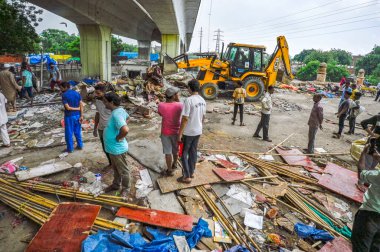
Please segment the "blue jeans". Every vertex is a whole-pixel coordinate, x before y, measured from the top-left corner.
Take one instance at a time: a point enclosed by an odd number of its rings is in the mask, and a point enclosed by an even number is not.
[[[21,98],[24,98],[26,93],[28,93],[29,98],[33,98],[33,87],[23,87],[21,91]]]
[[[64,117],[65,129],[65,139],[68,153],[69,152],[73,152],[74,148],[73,135],[74,133],[77,143],[77,148],[81,149],[83,146],[81,131],[81,124],[79,120],[80,119],[80,115],[76,115],[72,116],[66,116]]]

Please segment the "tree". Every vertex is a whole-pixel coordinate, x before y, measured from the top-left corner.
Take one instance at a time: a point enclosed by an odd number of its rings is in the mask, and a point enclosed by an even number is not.
[[[351,65],[352,63],[352,53],[349,52],[344,50],[338,49],[332,49],[331,48],[330,53],[332,57],[338,64],[343,65]]]
[[[113,35],[112,34],[111,41],[111,55],[116,56],[119,52],[123,51],[124,47],[123,42],[121,39]]]
[[[68,45],[73,42],[79,39],[78,38],[75,34],[69,35],[66,31],[55,29],[45,29],[40,35],[43,46],[44,51],[47,52],[58,54],[68,54],[72,52],[68,49]]]
[[[364,69],[366,75],[371,75],[380,63],[380,46],[376,46],[375,44],[375,46],[370,53],[366,55],[362,58],[357,61],[356,66],[356,71],[359,71],[360,69]]]
[[[66,49],[69,53],[70,54],[75,57],[80,57],[80,37],[78,36],[76,36],[74,40],[69,42],[67,42],[65,43]]]
[[[306,63],[306,64],[312,61],[316,61],[328,63],[334,60],[333,59],[332,55],[329,52],[320,50],[316,50],[312,52],[305,58],[304,63]]]
[[[4,0],[0,0],[0,47],[2,52],[13,53],[19,53],[32,52],[36,49],[35,44],[39,43],[39,38],[35,30],[34,26],[38,26],[38,23],[42,21],[41,15],[42,13],[42,9],[38,9],[32,5],[28,5],[24,0],[14,0],[8,1]]]
[[[138,50],[138,46],[136,45],[124,43],[123,46],[123,51],[130,52],[137,52]]]
[[[316,79],[318,68],[321,62],[317,61],[311,61],[308,63],[297,72],[297,78],[304,81],[311,81]],[[335,62],[333,61],[327,64],[327,73],[326,80],[329,81],[338,82],[341,78],[343,76],[347,77],[349,74],[345,67],[341,66],[337,66]]]
[[[313,49],[305,49],[300,52],[300,53],[295,55],[293,59],[294,61],[303,62],[304,62],[306,57],[313,52],[317,50]]]

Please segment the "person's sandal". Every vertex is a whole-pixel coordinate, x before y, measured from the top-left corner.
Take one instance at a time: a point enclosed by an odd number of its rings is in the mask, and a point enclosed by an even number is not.
[[[191,182],[191,178],[187,178],[187,179],[182,176],[178,178],[177,177],[177,182],[181,183],[190,184]]]
[[[0,146],[6,148],[7,148],[11,147],[10,143],[9,145],[4,144]]]
[[[174,176],[174,170],[171,169],[170,171],[169,169],[165,171],[164,174],[166,176]]]
[[[240,126],[247,126],[243,123],[241,123]]]

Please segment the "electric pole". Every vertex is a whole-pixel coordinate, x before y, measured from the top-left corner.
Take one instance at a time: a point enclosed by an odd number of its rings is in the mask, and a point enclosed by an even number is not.
[[[216,43],[215,51],[218,53],[220,52],[220,43],[222,40],[223,35],[221,34],[224,32],[219,29],[215,31],[216,34],[214,35]]]
[[[201,54],[202,51],[202,43],[203,31],[201,26],[200,33],[200,50],[199,48]]]

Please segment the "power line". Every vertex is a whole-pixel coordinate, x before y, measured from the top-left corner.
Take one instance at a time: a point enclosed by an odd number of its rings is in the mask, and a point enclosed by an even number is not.
[[[342,8],[338,11],[330,11],[325,13],[325,15],[316,14],[303,18],[299,19],[295,22],[293,21],[285,22],[281,22],[267,26],[266,25],[262,26],[260,30],[254,30],[256,33],[267,30],[270,27],[282,27],[296,24],[300,23],[304,23],[305,21],[318,20],[321,18],[330,16],[350,11],[355,11],[359,9],[366,8],[373,5],[377,5],[378,4],[378,0],[373,0],[375,1],[371,1],[359,4],[352,5],[344,8]],[[240,29],[238,28],[234,30],[236,31],[230,32],[232,33],[241,32],[242,28]],[[255,27],[255,25],[253,25],[249,27]],[[361,6],[361,5],[365,5],[366,6]],[[357,7],[360,6],[362,7]],[[246,29],[248,28],[243,28]]]
[[[217,33],[213,36],[217,38],[213,39],[217,42],[216,43],[215,51],[219,53],[220,49],[219,51],[220,43],[222,40],[221,38],[224,36],[220,34],[224,32],[219,29],[214,32]]]
[[[208,48],[208,52],[210,52],[210,45],[209,47],[210,39],[210,34],[211,18],[212,2],[212,0],[210,0],[210,7],[209,12],[208,16],[209,14],[208,27],[208,42],[207,46]]]
[[[284,33],[286,34],[290,34],[303,32],[307,31],[311,31],[315,30],[331,28],[332,27],[344,25],[354,23],[371,20],[375,19],[380,18],[380,16],[375,16],[377,17],[368,18],[354,21],[346,22],[338,24],[333,24],[329,26],[320,27],[311,29],[310,28],[309,26],[307,29],[299,29],[295,31],[289,32]],[[262,38],[267,38],[272,36],[273,35],[277,34],[275,31],[264,36],[258,37],[254,37],[255,39]],[[323,24],[327,24],[329,23],[325,23]]]
[[[283,16],[277,17],[276,18],[276,19],[283,18],[296,15],[302,13],[302,14],[309,11],[314,10],[319,8],[324,7],[328,5],[335,4],[335,3],[343,1],[344,0],[336,0],[338,1],[329,2],[325,4],[308,9],[306,9],[291,13]],[[268,19],[263,21],[262,21],[255,24],[256,25],[264,23],[267,23],[275,20],[271,19]],[[244,26],[246,27],[241,27],[237,29],[243,29],[252,26]],[[227,31],[230,30],[236,30],[234,29],[227,29]]]

